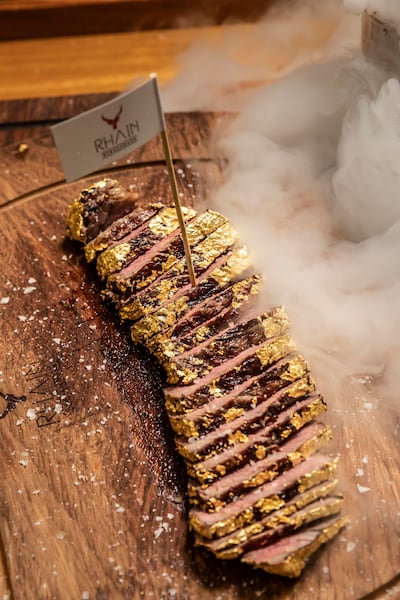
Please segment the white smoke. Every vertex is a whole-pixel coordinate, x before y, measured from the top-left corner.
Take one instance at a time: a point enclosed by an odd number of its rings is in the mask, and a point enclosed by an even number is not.
[[[224,184],[215,195],[213,205],[229,215],[248,243],[255,263],[265,274],[266,302],[285,304],[292,320],[296,339],[310,359],[320,381],[342,381],[341,377],[361,374],[378,378],[388,397],[397,395],[397,376],[400,366],[400,215],[400,85],[397,79],[381,65],[368,63],[360,54],[301,68],[259,91],[243,109],[220,141],[219,149],[229,160]]]
[[[400,17],[399,4],[398,0],[344,0],[344,5],[346,9],[356,14],[360,14],[365,10],[369,13],[376,13],[384,19],[389,21],[393,24],[400,30]]]

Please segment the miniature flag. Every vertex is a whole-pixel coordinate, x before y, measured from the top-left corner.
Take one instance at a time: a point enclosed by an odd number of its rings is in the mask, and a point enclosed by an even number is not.
[[[52,134],[56,144],[67,182],[71,181],[98,170],[106,166],[144,144],[161,132],[165,131],[165,121],[159,98],[157,78],[152,76],[147,82],[101,105],[51,127]]]

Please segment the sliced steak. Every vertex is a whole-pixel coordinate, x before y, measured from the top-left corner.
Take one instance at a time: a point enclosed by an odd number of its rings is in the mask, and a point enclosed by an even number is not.
[[[110,226],[103,230],[93,239],[85,245],[84,249],[86,260],[91,263],[99,254],[107,249],[125,241],[127,237],[131,237],[140,233],[151,219],[157,215],[164,207],[161,203],[155,203],[146,208],[137,207],[135,210],[113,222]]]
[[[118,243],[104,251],[98,256],[96,264],[98,274],[102,279],[106,279],[110,287],[113,280],[112,275],[117,272],[119,276],[146,264],[151,258],[155,254],[163,248],[168,247],[172,240],[180,235],[179,223],[176,211],[173,207],[168,207],[163,209],[147,223],[146,227],[137,235],[132,234],[126,237],[124,242]],[[182,209],[184,220],[189,221],[196,217],[196,212],[192,209]]]
[[[257,316],[253,316],[227,328],[220,333],[198,345],[198,346],[180,354],[173,359],[170,355],[165,364],[168,384],[173,385],[178,384],[188,384],[208,373],[213,368],[232,358],[245,348],[259,345],[271,338],[278,336],[287,331],[289,324],[287,316],[283,308],[279,307]]]
[[[316,454],[285,472],[272,481],[263,485],[223,507],[217,512],[208,512],[192,509],[189,514],[190,525],[195,532],[207,539],[219,538],[244,526],[261,519],[273,511],[282,508],[288,500],[292,499],[296,494],[301,493],[319,483],[333,479],[337,466],[337,457],[331,457],[320,454]]]
[[[257,375],[266,370],[277,361],[295,351],[295,345],[292,339],[286,334],[268,341],[258,346],[245,349],[233,358],[216,367],[199,380],[187,386],[170,387],[165,389],[165,399],[171,407],[175,403],[180,404],[183,398],[193,406],[203,404],[213,398],[221,396],[229,392],[248,378]]]
[[[272,544],[253,551],[243,555],[240,560],[255,567],[261,568],[270,573],[281,575],[288,577],[298,577],[301,573],[310,557],[318,550],[320,546],[334,537],[348,522],[347,517],[334,516],[320,521],[316,524],[313,523],[299,532],[285,537]]]
[[[260,275],[251,275],[246,278],[229,284],[225,287],[221,286],[213,277],[207,278],[198,284],[199,293],[188,292],[189,298],[186,312],[169,327],[149,340],[149,346],[161,362],[168,361],[177,355],[207,341],[226,327],[227,323],[231,323],[254,310],[257,303],[260,284]],[[203,286],[208,290],[205,295],[202,290]]]
[[[186,263],[184,246],[180,230],[176,230],[173,234],[152,246],[148,252],[128,264],[125,268],[109,276],[107,280],[108,295],[112,297],[117,307],[136,295],[176,265],[181,263],[184,267]],[[227,218],[214,211],[208,210],[189,221],[186,227],[187,238],[192,251],[211,234],[224,225],[228,225]]]
[[[294,381],[301,380],[309,373],[308,364],[302,356],[296,353],[288,356],[274,364],[270,369],[244,381],[242,385],[237,387],[230,393],[210,400],[210,401],[190,409],[186,406],[187,412],[183,414],[178,414],[168,411],[171,424],[175,432],[180,436],[196,438],[215,429],[225,422],[229,422],[242,415],[247,410],[254,408],[259,403]],[[297,393],[291,388],[292,397],[298,397],[307,390],[310,392],[314,390],[314,385],[310,377],[307,381],[306,386],[302,385],[296,388]]]
[[[304,427],[298,432],[293,435],[284,443],[271,445],[268,455],[262,460],[248,462],[242,467],[206,486],[191,479],[188,490],[191,503],[199,506],[204,510],[216,510],[230,501],[256,487],[274,479],[284,471],[299,463],[326,445],[331,438],[331,429],[322,423],[315,422]]]
[[[290,500],[285,503],[283,507],[270,513],[266,516],[259,520],[244,526],[236,531],[212,540],[205,539],[201,536],[195,535],[196,544],[205,546],[219,558],[228,559],[235,558],[243,553],[243,548],[253,549],[252,539],[264,532],[286,524],[289,519],[295,518],[299,511],[311,504],[317,501],[328,497],[332,494],[338,483],[337,479],[332,479],[316,485],[309,489],[296,495]]]
[[[151,345],[150,340],[157,335],[162,335],[175,324],[177,320],[213,294],[223,290],[240,276],[248,270],[250,263],[246,247],[240,247],[227,255],[223,265],[216,267],[207,278],[200,282],[193,288],[188,289],[185,294],[159,308],[152,313],[140,319],[130,327],[132,342]],[[243,294],[238,293],[241,301]],[[247,289],[247,282],[243,287]],[[235,299],[235,293],[233,289],[233,296]],[[250,281],[250,291],[252,288]],[[232,296],[227,293],[228,297]]]
[[[302,383],[303,392],[301,399],[294,408],[290,407],[281,413],[275,421],[268,426],[248,436],[237,435],[237,442],[241,436],[240,447],[233,444],[224,449],[207,459],[192,464],[187,458],[187,467],[189,475],[196,478],[204,485],[217,479],[252,461],[262,460],[270,453],[271,447],[285,439],[311,421],[324,411],[326,407],[324,402],[318,393],[313,392],[315,386],[312,381],[308,383],[306,378]],[[298,400],[298,381],[285,390],[286,397],[292,395]],[[311,391],[307,394],[307,384]]]
[[[118,306],[120,317],[124,320],[128,319],[133,321],[148,313],[155,311],[158,307],[185,294],[192,287],[185,257],[176,262],[143,290],[126,299],[122,300]],[[191,249],[192,261],[196,279],[200,282],[208,277],[213,270],[224,264],[228,253],[233,249],[238,237],[237,233],[228,222],[211,233],[201,242]]]
[[[137,199],[137,194],[124,189],[115,179],[105,178],[82,191],[78,197],[70,204],[67,219],[67,227],[70,238],[83,243],[87,243],[94,239],[101,231],[105,229],[115,221],[132,211],[135,207]]]
[[[268,447],[277,441],[286,438],[326,410],[326,405],[321,396],[315,392],[303,399],[295,399],[290,395],[278,394],[278,398],[261,403],[254,409],[246,413],[231,423],[227,423],[203,437],[184,441],[175,439],[178,452],[190,463],[206,460],[219,455],[234,445],[236,451],[240,456],[242,449],[242,445],[247,444],[262,430],[264,448]],[[187,470],[191,473],[192,467],[196,473],[196,467],[189,465]]]

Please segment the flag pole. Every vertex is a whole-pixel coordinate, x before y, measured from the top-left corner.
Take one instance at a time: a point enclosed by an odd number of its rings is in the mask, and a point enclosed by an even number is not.
[[[196,279],[193,264],[189,241],[187,234],[186,227],[182,212],[176,178],[166,126],[160,98],[157,79],[156,75],[152,74],[151,77],[154,83],[159,110],[160,118],[162,122],[161,133],[164,154],[166,161],[175,207],[177,213],[185,254],[190,280],[192,286],[196,286]]]

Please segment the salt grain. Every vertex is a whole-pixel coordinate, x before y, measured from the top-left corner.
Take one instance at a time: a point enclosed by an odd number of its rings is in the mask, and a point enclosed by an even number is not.
[[[346,548],[347,552],[351,552],[355,549],[356,545],[354,542],[348,542],[346,546]]]
[[[26,416],[31,420],[35,420],[36,416],[36,410],[31,408],[27,410]]]
[[[5,305],[9,303],[10,298],[8,297],[3,297],[0,299],[0,303],[1,305]]]
[[[26,296],[26,294],[30,294],[36,290],[37,288],[33,286],[29,286],[24,288],[23,287],[23,292]]]
[[[371,488],[357,484],[357,486],[359,493],[363,494],[364,493],[369,492]]]

